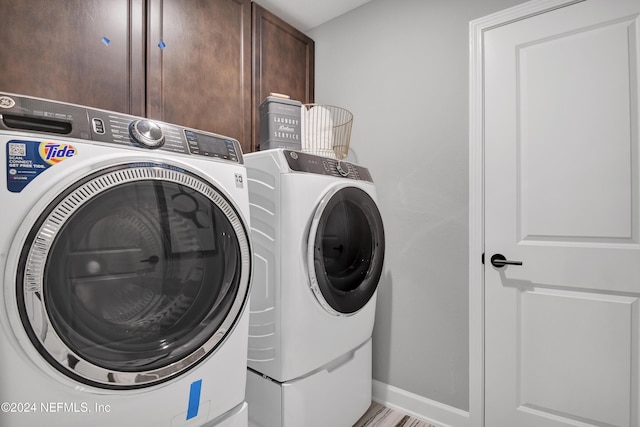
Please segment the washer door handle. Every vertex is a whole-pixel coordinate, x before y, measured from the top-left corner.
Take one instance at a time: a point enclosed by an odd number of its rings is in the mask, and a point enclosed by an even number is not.
[[[491,261],[490,259],[492,265],[497,268],[501,268],[507,265],[519,265],[519,266],[523,265],[523,261],[518,261],[508,260],[501,254],[495,254],[491,257]]]

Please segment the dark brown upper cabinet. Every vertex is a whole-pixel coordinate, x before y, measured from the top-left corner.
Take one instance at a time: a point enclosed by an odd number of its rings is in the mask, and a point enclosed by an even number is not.
[[[258,108],[261,102],[271,93],[277,93],[289,95],[293,99],[306,103],[314,103],[314,64],[315,46],[313,40],[278,17],[257,4],[253,2],[253,32],[253,130],[253,151],[257,147],[259,140],[259,117]]]
[[[0,91],[40,97],[137,115],[230,136],[239,140],[245,153],[256,150],[258,134],[258,104],[272,92],[285,93],[305,103],[313,102],[314,45],[312,40],[274,15],[248,0],[34,0],[28,1],[0,0],[0,16],[4,17],[0,30]]]
[[[145,67],[144,0],[69,0],[63,1],[41,0],[20,1],[0,0],[0,15],[3,21],[0,30],[0,90],[8,92],[51,99],[140,115],[144,114],[145,92],[144,79]]]
[[[251,150],[251,6],[250,0],[148,0],[149,31],[147,77],[147,115],[151,118],[230,136],[239,140],[245,153]]]

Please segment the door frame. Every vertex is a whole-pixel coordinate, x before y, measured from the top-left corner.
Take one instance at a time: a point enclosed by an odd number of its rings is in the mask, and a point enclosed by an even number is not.
[[[483,259],[485,238],[484,233],[484,77],[484,33],[491,29],[567,6],[582,2],[587,0],[533,0],[470,22],[469,27],[470,42],[469,47],[469,158],[469,382],[470,392],[469,409],[470,427],[484,427],[484,356],[485,352],[484,343],[484,268]]]

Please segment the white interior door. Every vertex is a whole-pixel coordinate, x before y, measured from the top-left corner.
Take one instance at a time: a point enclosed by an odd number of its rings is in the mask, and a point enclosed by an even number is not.
[[[586,0],[487,30],[484,35],[485,151],[485,427],[600,426],[639,426],[640,384],[640,225],[639,114],[640,0]],[[495,253],[524,264],[497,268],[489,261]]]

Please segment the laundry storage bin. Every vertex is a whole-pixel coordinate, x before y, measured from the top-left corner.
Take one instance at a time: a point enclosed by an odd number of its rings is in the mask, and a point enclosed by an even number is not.
[[[260,139],[260,150],[279,148],[291,149],[301,151],[301,102],[287,98],[278,96],[269,96],[259,105],[260,121],[259,131]]]
[[[302,106],[301,120],[302,128],[302,151],[327,157],[339,159],[344,159],[348,154],[350,138],[353,120],[353,114],[345,108],[329,105],[306,104]]]

